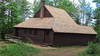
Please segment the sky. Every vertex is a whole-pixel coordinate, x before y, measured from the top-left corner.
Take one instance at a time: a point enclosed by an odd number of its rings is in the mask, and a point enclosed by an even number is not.
[[[94,0],[85,0],[91,4],[91,7],[95,9],[96,8],[96,4],[92,2]],[[79,0],[71,0],[69,1],[74,1],[74,3],[79,4],[78,1]],[[31,3],[33,3],[35,1],[33,0],[27,0]]]

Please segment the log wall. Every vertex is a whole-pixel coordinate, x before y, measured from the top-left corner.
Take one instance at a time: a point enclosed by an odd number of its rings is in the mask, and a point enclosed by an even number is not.
[[[59,33],[55,33],[54,36],[54,45],[61,45],[59,46],[64,45],[87,45],[89,41],[90,42],[96,41],[96,35],[82,34],[74,34],[68,33],[70,34]]]

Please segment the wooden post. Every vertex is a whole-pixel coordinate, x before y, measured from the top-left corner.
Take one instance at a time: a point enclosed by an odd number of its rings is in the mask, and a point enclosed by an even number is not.
[[[41,0],[40,4],[41,6],[40,17],[41,18],[45,17],[44,16],[44,9],[45,1],[43,0]]]

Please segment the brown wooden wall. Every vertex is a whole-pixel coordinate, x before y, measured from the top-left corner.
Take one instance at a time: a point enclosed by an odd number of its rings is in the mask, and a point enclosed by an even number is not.
[[[53,34],[52,30],[48,30],[38,29],[34,29],[20,28],[15,28],[17,29],[15,35],[16,33],[18,37],[19,36],[21,39],[22,40],[30,40],[32,43],[37,44],[45,44],[43,43],[50,45],[53,43]]]
[[[38,44],[45,44],[57,46],[71,45],[81,45],[88,44],[88,42],[95,41],[96,39],[96,35],[82,34],[73,34],[69,33],[71,34],[67,33],[68,34],[62,33],[55,33],[51,30],[41,29],[32,29],[20,28],[16,28],[16,33],[15,33],[17,37],[18,35],[21,39],[22,40],[29,40],[33,42],[31,43]]]
[[[64,45],[85,45],[89,43],[87,42],[95,41],[96,39],[96,35],[92,35],[84,34],[69,34],[59,33],[55,33],[54,36],[54,45],[61,45],[59,46]]]

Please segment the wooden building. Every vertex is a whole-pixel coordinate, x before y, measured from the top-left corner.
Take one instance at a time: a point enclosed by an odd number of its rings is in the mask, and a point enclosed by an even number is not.
[[[67,12],[62,9],[56,8],[51,6],[45,5],[44,6],[44,1],[42,1],[40,10],[36,13],[34,17],[19,24],[14,26],[15,30],[16,29],[15,33],[17,37],[18,36],[23,39],[29,39],[33,42],[31,43],[40,44],[55,45],[81,45],[89,43],[87,42],[95,41],[96,37],[96,33],[91,27],[85,26],[81,26],[75,23],[75,21],[69,16]]]

